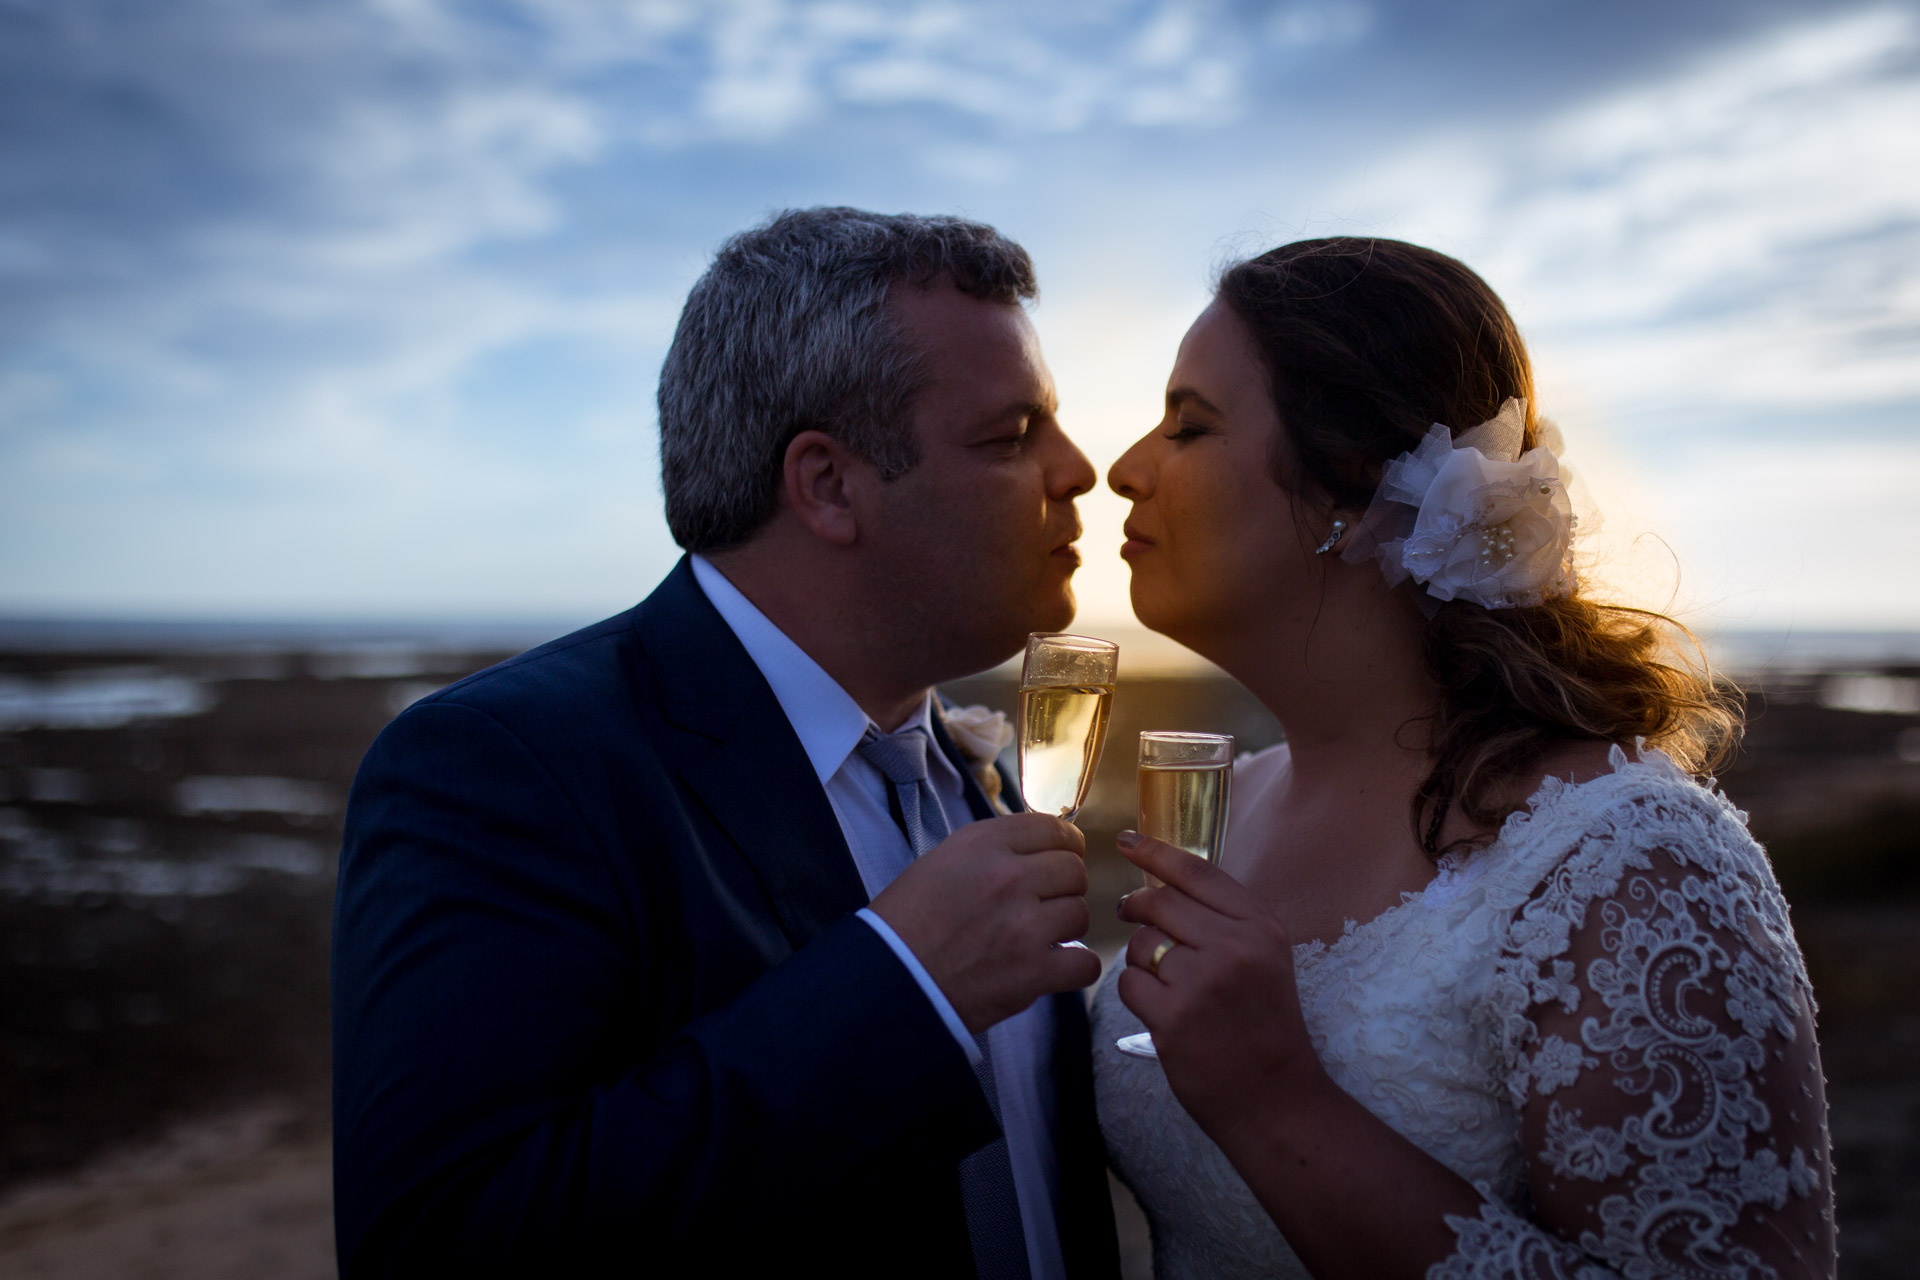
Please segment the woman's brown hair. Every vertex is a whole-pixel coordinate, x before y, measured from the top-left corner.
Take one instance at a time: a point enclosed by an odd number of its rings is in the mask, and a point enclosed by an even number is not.
[[[1400,241],[1341,237],[1295,242],[1231,266],[1221,277],[1217,294],[1247,328],[1266,366],[1281,427],[1272,462],[1275,479],[1290,492],[1314,489],[1335,509],[1365,512],[1388,461],[1414,447],[1434,422],[1462,431],[1494,417],[1508,397],[1527,401],[1525,449],[1538,444],[1531,366],[1517,328],[1497,295],[1479,276],[1453,258]],[[1424,660],[1442,698],[1429,723],[1431,770],[1414,797],[1411,817],[1422,848],[1436,858],[1446,817],[1455,803],[1485,838],[1524,801],[1515,788],[1555,746],[1574,741],[1603,741],[1629,746],[1641,738],[1693,773],[1710,771],[1731,748],[1740,730],[1737,696],[1682,657],[1693,636],[1661,613],[1595,601],[1578,594],[1530,607],[1491,610],[1461,599],[1440,604],[1427,625]]]

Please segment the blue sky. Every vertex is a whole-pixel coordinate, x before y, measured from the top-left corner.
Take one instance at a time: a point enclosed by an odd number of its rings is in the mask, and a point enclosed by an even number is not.
[[[1617,587],[1710,626],[1920,626],[1920,5],[1899,4],[1468,2],[738,3],[392,0],[0,0],[0,613],[217,617],[598,616],[641,597],[676,556],[660,516],[651,390],[682,297],[721,238],[783,206],[828,203],[968,214],[996,223],[1035,253],[1044,290],[1035,318],[1062,389],[1064,423],[1102,468],[1152,422],[1173,350],[1222,261],[1304,234],[1401,235],[1461,256],[1503,292],[1533,345],[1545,401],[1604,520],[1594,550]],[[1083,624],[1126,617],[1116,498],[1088,501]]]

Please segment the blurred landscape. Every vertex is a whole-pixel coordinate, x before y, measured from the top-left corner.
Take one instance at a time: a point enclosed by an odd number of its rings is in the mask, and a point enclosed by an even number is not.
[[[383,724],[417,697],[541,638],[507,628],[169,627],[0,622],[0,1160],[0,1271],[19,1276],[331,1275],[327,1153],[327,928],[344,803],[360,756]],[[1752,723],[1741,754],[1721,780],[1773,854],[1816,985],[1836,1151],[1844,1276],[1908,1276],[1920,1241],[1920,634],[1723,636],[1716,652],[1749,693]],[[1108,952],[1122,941],[1109,905],[1133,883],[1110,838],[1131,821],[1133,736],[1144,727],[1231,731],[1248,750],[1276,742],[1280,727],[1234,682],[1164,657],[1121,679],[1110,747],[1085,813],[1095,884],[1093,945]],[[1001,671],[948,687],[957,698],[1011,709],[1014,685]]]

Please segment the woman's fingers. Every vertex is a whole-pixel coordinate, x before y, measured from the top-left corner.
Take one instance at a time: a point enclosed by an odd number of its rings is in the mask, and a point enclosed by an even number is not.
[[[1127,966],[1157,978],[1159,965],[1178,948],[1178,941],[1157,928],[1149,927],[1138,930],[1129,941],[1126,952]]]
[[[1169,886],[1138,890],[1121,900],[1119,915],[1123,921],[1152,926],[1181,941],[1202,946],[1208,938],[1217,936],[1222,929],[1230,926],[1234,918],[1196,901],[1177,888]]]
[[[1115,842],[1119,852],[1130,861],[1164,882],[1174,886],[1193,899],[1234,918],[1241,918],[1247,914],[1249,904],[1244,888],[1230,876],[1204,859],[1177,847],[1133,831],[1123,831]]]
[[[1167,1006],[1175,997],[1169,988],[1144,971],[1130,966],[1119,975],[1116,986],[1122,1004],[1135,1014],[1149,1031],[1159,1031],[1167,1026]]]

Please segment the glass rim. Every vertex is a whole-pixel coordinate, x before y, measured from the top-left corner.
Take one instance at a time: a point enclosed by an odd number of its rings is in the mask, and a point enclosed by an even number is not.
[[[1062,648],[1076,648],[1091,652],[1106,651],[1117,652],[1119,646],[1116,642],[1100,638],[1071,633],[1033,632],[1028,635],[1028,646],[1029,650],[1037,642],[1050,642]]]
[[[1137,759],[1141,769],[1180,767],[1225,767],[1231,764],[1235,748],[1233,735],[1184,731],[1164,731],[1144,730],[1139,735]]]

